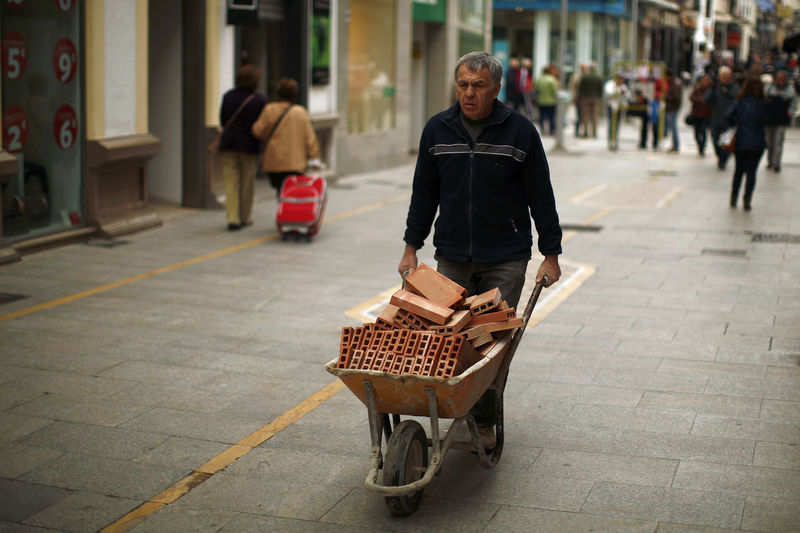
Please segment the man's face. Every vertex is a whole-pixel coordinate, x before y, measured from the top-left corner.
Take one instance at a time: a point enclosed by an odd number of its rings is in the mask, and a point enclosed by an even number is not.
[[[782,71],[781,71],[776,74],[776,85],[782,88],[786,86],[787,80],[787,76],[786,72]]]
[[[719,78],[721,83],[724,84],[728,84],[731,80],[732,76],[731,75],[728,71],[725,71],[720,74]]]
[[[456,81],[457,97],[464,115],[471,120],[481,120],[489,116],[493,108],[493,103],[499,92],[500,88],[499,83],[496,87],[492,81],[489,69],[485,67],[476,73],[470,70],[463,64],[457,72]]]

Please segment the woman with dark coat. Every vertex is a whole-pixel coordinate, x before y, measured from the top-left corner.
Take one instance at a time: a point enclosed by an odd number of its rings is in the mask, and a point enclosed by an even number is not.
[[[259,70],[250,65],[244,65],[236,74],[236,87],[224,95],[220,110],[220,125],[228,125],[221,136],[219,149],[226,195],[226,208],[227,230],[235,231],[252,224],[251,214],[253,210],[255,179],[260,148],[260,141],[253,136],[251,129],[266,104],[266,98],[255,92],[260,76]]]
[[[768,109],[768,104],[764,96],[764,88],[759,76],[752,75],[747,77],[734,103],[725,115],[731,125],[737,125],[735,147],[735,169],[733,177],[730,201],[730,207],[736,207],[743,174],[746,178],[743,201],[745,210],[750,210],[752,197],[756,182],[756,170],[766,147],[764,124]]]

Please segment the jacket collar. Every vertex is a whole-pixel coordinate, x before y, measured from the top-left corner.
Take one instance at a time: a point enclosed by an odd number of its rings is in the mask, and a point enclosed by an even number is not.
[[[497,99],[495,99],[492,111],[487,119],[486,126],[487,127],[504,122],[511,114],[510,109],[504,104]],[[453,106],[446,111],[442,119],[446,123],[451,127],[458,128],[460,127],[460,105],[457,101]]]

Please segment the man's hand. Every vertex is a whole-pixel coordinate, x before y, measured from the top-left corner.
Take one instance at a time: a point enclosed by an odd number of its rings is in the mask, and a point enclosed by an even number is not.
[[[559,280],[561,275],[561,270],[558,261],[558,255],[546,255],[537,272],[536,281],[537,283],[542,280],[544,276],[547,276],[547,283],[544,287],[549,287]]]
[[[402,277],[407,270],[409,273],[414,271],[418,265],[418,261],[416,253],[418,251],[410,245],[406,244],[404,252],[398,267],[398,271]]]

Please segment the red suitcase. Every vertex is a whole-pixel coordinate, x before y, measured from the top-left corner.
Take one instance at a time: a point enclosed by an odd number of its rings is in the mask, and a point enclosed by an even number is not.
[[[327,201],[327,184],[324,177],[318,176],[295,175],[286,178],[281,187],[276,216],[276,223],[283,241],[292,235],[298,240],[301,236],[309,240],[319,232]]]

